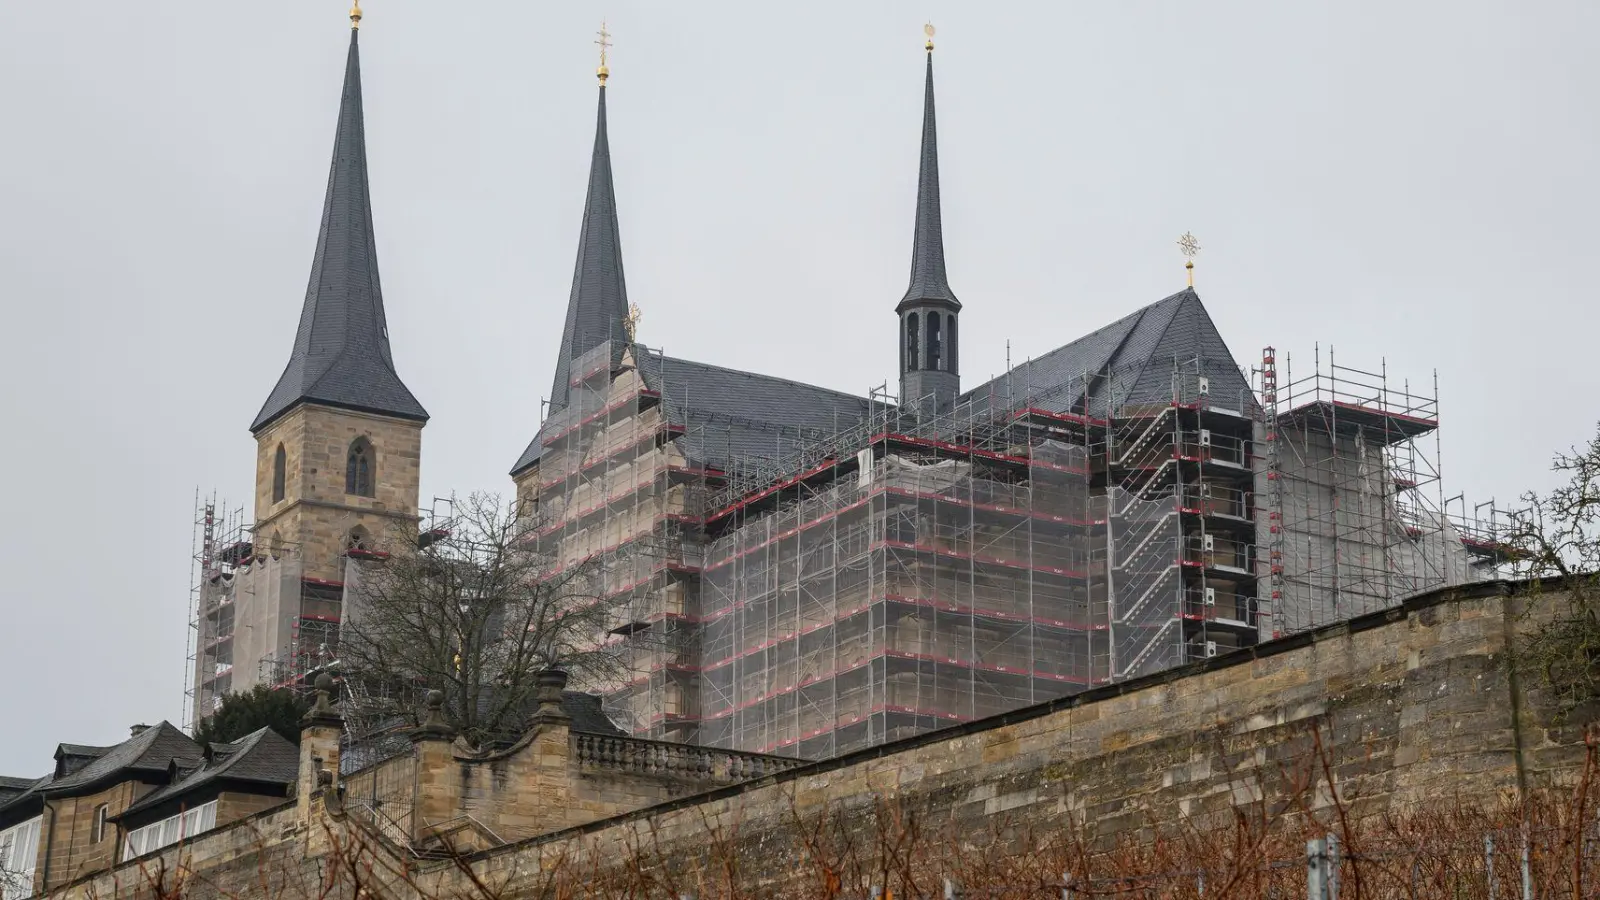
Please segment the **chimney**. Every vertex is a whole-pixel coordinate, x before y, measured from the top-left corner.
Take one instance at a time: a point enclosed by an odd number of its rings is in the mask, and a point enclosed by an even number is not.
[[[136,724],[130,727],[131,737],[136,737],[148,730],[150,726],[143,724]]]

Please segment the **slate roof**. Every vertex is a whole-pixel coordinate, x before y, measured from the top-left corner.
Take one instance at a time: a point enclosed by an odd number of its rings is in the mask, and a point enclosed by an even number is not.
[[[290,360],[250,428],[255,434],[300,403],[311,402],[425,422],[429,416],[398,376],[392,357],[382,301],[368,183],[357,31],[352,31],[333,154],[320,227],[309,282]]]
[[[561,708],[571,719],[570,730],[609,736],[628,736],[603,711],[600,697],[588,693],[572,691],[564,691],[561,700]]]
[[[948,285],[942,239],[942,226],[938,164],[932,53],[931,45],[927,57],[924,115],[911,272],[908,289],[897,308],[897,312],[916,302],[936,301],[948,304],[959,310],[961,305]]]
[[[80,745],[63,743],[59,744],[55,756],[57,763],[57,777],[69,774],[82,768],[106,753],[113,748],[87,745]]]
[[[168,722],[164,721],[121,743],[108,749],[88,764],[58,776],[39,789],[44,795],[59,795],[83,792],[115,779],[141,776],[164,775],[174,759],[195,760],[201,756],[200,746]],[[56,756],[59,761],[73,754],[68,750],[86,749],[78,745],[59,745]]]
[[[1237,405],[1243,413],[1253,410],[1255,402],[1247,381],[1195,291],[1190,288],[1141,309],[1038,358],[1012,368],[1011,372],[968,390],[957,402],[1008,408],[1030,405],[1054,412],[1076,412],[1100,417],[1121,404],[1170,401],[1174,360],[1187,364],[1199,357],[1199,372],[1211,380],[1211,398],[1220,405]]]
[[[862,423],[870,413],[871,403],[867,398],[791,380],[666,356],[641,345],[632,345],[632,354],[646,387],[661,392],[669,422],[685,426],[687,432],[677,440],[686,457],[695,463],[725,469],[734,464],[778,460],[793,453],[800,440],[815,441]],[[511,471],[514,476],[538,461],[540,455],[542,435],[535,435]]]
[[[157,807],[219,781],[246,782],[285,789],[298,778],[298,748],[269,728],[262,728],[233,742],[209,744],[201,760],[172,761],[169,766],[170,783],[144,796],[121,813],[119,818]]]
[[[608,340],[613,342],[618,354],[628,341],[625,323],[629,313],[608,138],[605,83],[600,84],[597,121],[587,193],[580,232],[575,268],[550,399],[553,408],[567,405],[571,362]]]
[[[670,421],[688,426],[680,445],[688,458],[698,464],[725,468],[739,460],[765,459],[776,460],[793,454],[800,440],[817,441],[865,421],[872,403],[866,398],[797,381],[669,357],[639,346],[635,357],[646,385],[662,393]]]
[[[24,819],[32,817],[34,805],[42,806],[42,788],[49,784],[53,777],[48,775],[43,777],[34,779],[7,777],[0,777],[0,830],[16,823],[12,819]],[[18,815],[19,811],[28,809],[27,815]]]

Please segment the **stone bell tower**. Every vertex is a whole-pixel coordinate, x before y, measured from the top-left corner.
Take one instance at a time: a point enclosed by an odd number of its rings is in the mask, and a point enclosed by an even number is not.
[[[419,497],[421,432],[429,416],[398,375],[392,355],[382,299],[369,192],[358,41],[359,7],[351,11],[352,28],[329,177],[310,276],[289,361],[249,428],[257,441],[254,529],[248,553],[235,548],[236,568],[208,581],[203,591],[196,679],[196,719],[203,718],[223,695],[264,683],[300,682],[320,657],[334,652],[343,611],[343,585],[349,551],[376,549],[395,524],[416,520]]]

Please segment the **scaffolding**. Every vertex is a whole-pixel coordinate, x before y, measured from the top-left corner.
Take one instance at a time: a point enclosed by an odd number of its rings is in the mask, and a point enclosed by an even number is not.
[[[875,390],[862,416],[827,432],[770,424],[757,441],[736,436],[723,415],[696,408],[684,385],[673,385],[653,351],[606,344],[575,361],[567,404],[544,421],[538,467],[519,477],[519,497],[557,571],[597,561],[593,602],[609,604],[611,625],[594,639],[617,650],[627,674],[592,685],[615,720],[634,735],[752,751],[822,758],[1183,664],[1380,607],[1506,561],[1494,508],[1450,516],[1440,491],[1436,398],[1389,385],[1387,377],[1317,360],[1310,376],[1279,379],[1277,351],[1264,351],[1258,392],[1244,380],[1213,392],[1219,361],[1190,356],[1031,384],[1031,362],[943,415],[913,415]]]
[[[225,696],[263,684],[275,688],[308,689],[312,676],[336,663],[344,583],[305,576],[299,543],[278,539],[268,547],[255,540],[254,526],[243,507],[233,507],[214,498],[197,498],[190,606],[191,623],[185,696],[186,720],[192,729],[217,709]]]
[[[1268,599],[1275,635],[1300,631],[1392,606],[1407,596],[1475,578],[1458,529],[1445,514],[1439,455],[1437,374],[1429,394],[1414,390],[1408,381],[1392,384],[1385,363],[1375,372],[1339,365],[1332,350],[1316,349],[1311,373],[1295,379],[1286,355],[1284,384],[1278,385],[1276,351],[1269,347],[1263,352],[1262,379],[1266,457],[1260,476],[1269,520]]]
[[[1251,396],[1215,396],[1197,358],[1173,361],[1170,401],[1125,403],[1114,408],[1106,503],[1109,517],[1107,579],[1116,639],[1111,669],[1115,678],[1131,678],[1255,643],[1262,629],[1257,593],[1257,535],[1253,477],[1256,456],[1254,422],[1259,409]]]
[[[1259,627],[1255,617],[1253,504],[1250,489],[1253,397],[1215,398],[1197,360],[1172,361],[1171,391],[1162,397],[1118,398],[1122,373],[1089,373],[1036,398],[1025,385],[1005,406],[967,402],[946,416],[910,418],[887,406],[856,429],[796,453],[777,479],[735,479],[711,504],[703,579],[702,740],[709,745],[818,758],[1005,711],[1253,643]],[[1108,384],[1110,418],[1060,411],[1062,397],[1087,397]]]
[[[868,404],[866,416],[830,431],[769,426],[760,446],[736,446],[723,416],[698,410],[661,367],[649,380],[640,373],[652,351],[602,345],[575,361],[567,402],[541,425],[539,466],[519,479],[519,504],[557,572],[596,562],[592,595],[610,608],[612,626],[595,640],[612,646],[628,666],[625,677],[584,687],[602,693],[612,718],[634,735],[815,758],[1027,705],[1253,643],[1257,634],[1251,476],[1253,396],[1212,396],[1199,359],[1172,360],[1171,389],[1131,399],[1130,372],[1089,373],[1039,392],[1009,383],[1007,403],[966,402],[944,416],[912,418],[889,402]],[[1109,419],[1073,411],[1067,397],[1108,396]]]
[[[905,430],[883,431],[853,456],[841,456],[809,479],[822,486],[813,492],[795,484],[793,501],[757,495],[714,513],[710,524],[735,516],[756,516],[710,542],[704,577],[703,736],[705,744],[817,758],[1056,697],[1096,682],[1109,651],[1109,622],[1090,601],[1087,574],[1098,525],[1089,514],[1089,452],[1080,434],[1095,427],[1087,421],[1070,423],[1081,437],[1073,443],[1043,438],[1019,455],[999,442],[960,446]]]
[[[1515,565],[1527,559],[1530,551],[1515,540],[1514,535],[1527,534],[1532,510],[1526,507],[1513,509],[1501,506],[1493,499],[1468,507],[1466,497],[1458,494],[1445,500],[1445,521],[1453,528],[1469,558],[1469,564],[1479,577],[1488,578],[1516,575]]]
[[[234,597],[236,573],[248,556],[248,532],[242,507],[231,507],[215,495],[204,497],[196,490],[193,528],[184,704],[184,720],[193,727],[215,710],[222,697],[232,689],[234,653],[233,642],[235,619]]]
[[[574,361],[567,404],[546,418],[540,432],[541,453],[536,474],[519,485],[520,513],[532,518],[538,546],[550,555],[555,575],[579,566],[589,567],[587,593],[610,608],[610,627],[594,641],[612,648],[625,668],[623,674],[586,687],[603,694],[608,711],[630,734],[694,743],[698,725],[697,697],[699,532],[707,491],[725,478],[724,473],[691,460],[681,448],[687,425],[669,418],[662,390],[649,387],[632,355],[649,351],[604,343]]]

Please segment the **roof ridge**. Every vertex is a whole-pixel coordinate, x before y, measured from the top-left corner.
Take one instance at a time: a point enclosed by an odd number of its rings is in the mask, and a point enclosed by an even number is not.
[[[872,402],[871,398],[783,376],[774,375],[712,363],[697,361],[647,350],[655,359],[669,359],[679,364],[698,366],[702,368],[759,378],[770,381],[783,383],[829,393],[842,397],[863,402]]]

